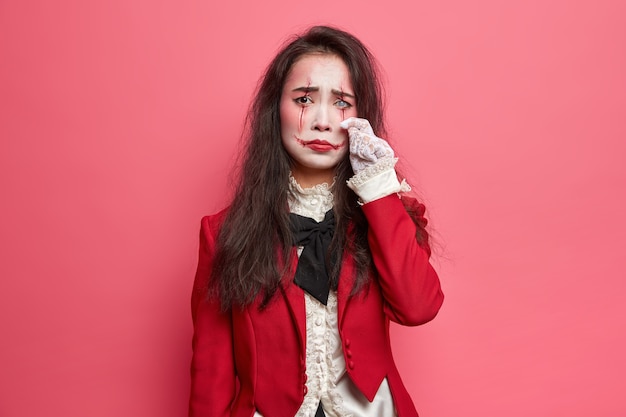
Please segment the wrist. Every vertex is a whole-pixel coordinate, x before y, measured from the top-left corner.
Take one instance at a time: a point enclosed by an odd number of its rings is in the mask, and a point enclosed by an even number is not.
[[[398,158],[381,158],[374,164],[370,165],[356,173],[347,183],[348,187],[352,189],[359,197],[364,204],[373,201],[391,194],[411,189],[405,181],[399,182],[396,174],[395,167]]]

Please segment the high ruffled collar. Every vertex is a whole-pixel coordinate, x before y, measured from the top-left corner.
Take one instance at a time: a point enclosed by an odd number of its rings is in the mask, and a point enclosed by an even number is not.
[[[309,188],[302,188],[291,174],[289,176],[289,187],[290,193],[289,204],[290,212],[311,218],[319,222],[323,220],[325,213],[333,207],[334,196],[331,191],[335,181],[330,185],[326,183],[319,184]]]

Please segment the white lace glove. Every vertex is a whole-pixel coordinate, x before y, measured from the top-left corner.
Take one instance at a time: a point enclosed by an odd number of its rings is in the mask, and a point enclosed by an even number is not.
[[[340,126],[348,131],[350,147],[350,160],[354,173],[357,174],[368,167],[373,165],[381,159],[386,158],[393,158],[394,154],[393,150],[385,140],[380,138],[375,135],[368,120],[354,117],[351,117],[341,122]]]
[[[365,204],[394,193],[410,191],[410,187],[405,181],[399,182],[394,168],[397,160],[391,147],[385,140],[376,136],[367,120],[353,117],[341,122],[340,126],[348,130],[350,145],[350,161],[355,175],[346,183],[359,197],[361,203]]]

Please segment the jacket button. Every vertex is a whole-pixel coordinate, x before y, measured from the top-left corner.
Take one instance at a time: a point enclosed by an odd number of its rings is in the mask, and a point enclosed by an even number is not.
[[[303,394],[306,396],[308,392],[308,389],[306,385],[303,387]]]
[[[352,353],[351,350],[348,349],[346,352],[347,357],[350,358],[352,357]]]
[[[308,376],[305,372],[303,375],[303,380],[305,383],[308,379]]]
[[[353,361],[349,361],[348,366],[350,369],[354,369],[355,364],[354,363]]]
[[[348,349],[351,345],[351,343],[350,339],[346,339],[345,342],[346,349],[347,347]]]

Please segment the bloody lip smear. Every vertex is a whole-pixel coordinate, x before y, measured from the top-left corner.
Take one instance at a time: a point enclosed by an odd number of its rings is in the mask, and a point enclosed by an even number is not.
[[[302,145],[317,152],[327,152],[338,149],[343,145],[334,145],[326,141],[317,139],[309,141],[304,141],[298,138],[298,142]]]
[[[307,144],[306,146],[315,151],[322,152],[327,152],[332,150],[336,150],[337,148],[336,146],[329,144]]]

